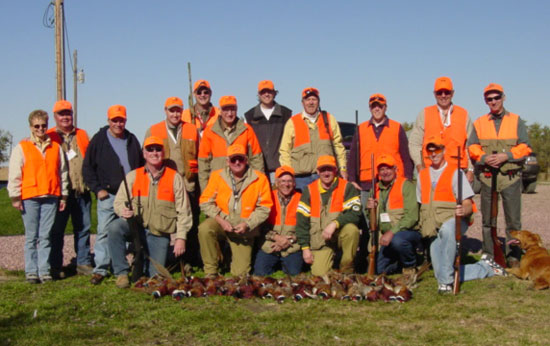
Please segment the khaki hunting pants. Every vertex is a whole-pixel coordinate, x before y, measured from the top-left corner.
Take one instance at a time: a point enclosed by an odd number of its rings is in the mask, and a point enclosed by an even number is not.
[[[353,273],[354,264],[354,260],[357,250],[360,236],[358,227],[354,224],[349,223],[339,230],[337,247],[342,249],[342,255],[339,268],[342,273]],[[322,276],[328,273],[332,268],[334,260],[334,254],[336,249],[330,246],[324,246],[320,249],[311,251],[314,257],[314,260],[311,266],[311,274],[317,276]]]

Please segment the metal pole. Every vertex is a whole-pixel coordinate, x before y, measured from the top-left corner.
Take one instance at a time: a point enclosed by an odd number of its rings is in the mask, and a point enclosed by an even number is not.
[[[75,48],[73,55],[74,64],[73,69],[73,93],[74,91],[73,100],[73,119],[74,127],[77,127],[77,97],[78,91],[77,93],[78,86],[77,88],[78,83],[77,76],[78,71],[77,66],[77,51]]]

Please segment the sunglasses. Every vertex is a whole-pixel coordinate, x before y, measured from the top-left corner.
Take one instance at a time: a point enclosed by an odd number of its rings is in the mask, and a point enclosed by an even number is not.
[[[46,129],[48,125],[46,124],[36,124],[32,126],[36,129],[41,129],[39,128]]]
[[[162,152],[163,148],[160,146],[148,146],[145,148],[147,152]]]
[[[206,89],[202,89],[204,90],[197,91],[197,95],[210,95],[211,91],[210,93],[210,90]]]
[[[502,99],[502,95],[496,95],[498,96],[490,97],[486,97],[485,100],[487,102],[497,101]]]
[[[436,155],[442,153],[443,149],[444,148],[436,148],[438,149],[433,149],[427,150],[428,156],[432,155]]]
[[[442,96],[442,95],[446,96],[447,95],[451,95],[452,93],[452,91],[448,90],[440,90],[436,91],[436,93],[437,96]]]
[[[235,157],[231,157],[230,160],[231,163],[244,162],[245,162],[246,158],[243,156],[233,156]]]

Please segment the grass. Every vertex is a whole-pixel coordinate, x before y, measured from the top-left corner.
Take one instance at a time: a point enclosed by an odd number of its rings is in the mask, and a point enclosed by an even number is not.
[[[528,290],[528,284],[513,278],[498,277],[464,283],[460,295],[437,295],[436,282],[431,272],[427,273],[414,294],[414,298],[408,303],[317,301],[311,300],[278,304],[270,300],[237,300],[228,297],[190,298],[178,302],[166,297],[156,300],[145,294],[116,288],[112,277],[97,287],[90,286],[87,277],[76,277],[40,285],[30,285],[23,281],[23,273],[9,273],[16,278],[0,283],[0,326],[1,344],[158,344],[264,344],[268,345],[305,344],[500,344],[545,344],[550,336],[546,318],[550,297],[547,291]]]

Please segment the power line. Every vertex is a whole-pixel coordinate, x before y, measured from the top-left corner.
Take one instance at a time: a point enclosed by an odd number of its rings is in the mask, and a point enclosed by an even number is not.
[[[55,12],[54,10],[55,6],[53,1],[51,1],[48,5],[44,13],[43,18],[43,26],[47,28],[54,28],[55,18]]]

